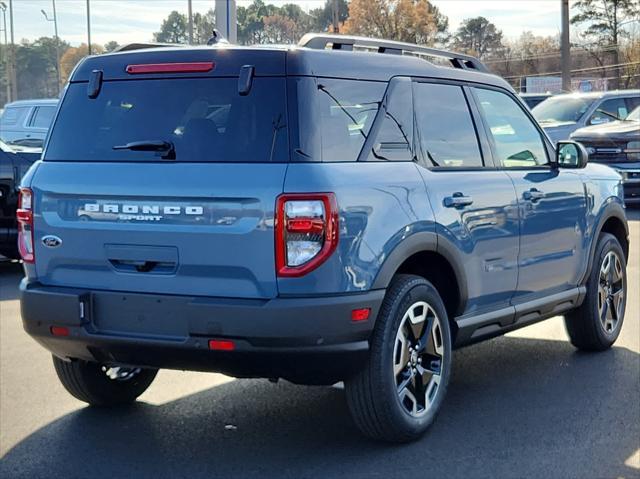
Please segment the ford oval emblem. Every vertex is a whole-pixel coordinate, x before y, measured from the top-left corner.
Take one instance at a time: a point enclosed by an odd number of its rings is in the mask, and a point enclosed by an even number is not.
[[[58,237],[54,235],[49,235],[42,237],[42,241],[41,239],[43,245],[49,248],[54,248],[58,247],[62,244],[62,240]]]

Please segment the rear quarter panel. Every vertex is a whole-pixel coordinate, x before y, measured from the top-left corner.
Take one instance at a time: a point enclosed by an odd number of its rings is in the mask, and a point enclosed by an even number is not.
[[[332,294],[370,290],[386,258],[402,241],[419,232],[435,232],[435,226],[432,211],[426,195],[425,187],[415,164],[408,162],[380,163],[374,162],[355,162],[351,163],[337,163],[289,164],[284,187],[284,193],[325,192],[334,192],[337,199],[340,219],[339,242],[336,252],[317,269],[300,278],[279,278],[278,287],[280,295]]]

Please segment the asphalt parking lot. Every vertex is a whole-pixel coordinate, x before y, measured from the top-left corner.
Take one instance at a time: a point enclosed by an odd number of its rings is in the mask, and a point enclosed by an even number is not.
[[[615,348],[600,354],[579,353],[567,342],[561,318],[556,318],[491,341],[457,351],[454,356],[454,373],[445,405],[435,425],[420,442],[402,446],[383,445],[363,439],[350,420],[341,388],[305,387],[259,380],[234,380],[221,375],[163,370],[135,407],[113,411],[90,409],[67,394],[56,378],[49,354],[23,332],[20,319],[17,287],[22,271],[18,264],[0,263],[0,477],[94,477],[285,477],[292,478],[321,477],[460,477],[631,478],[640,476],[640,210],[629,211],[632,243],[628,274],[629,286],[626,320]]]

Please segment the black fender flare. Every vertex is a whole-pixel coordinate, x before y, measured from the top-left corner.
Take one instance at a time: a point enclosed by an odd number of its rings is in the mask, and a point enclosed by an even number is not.
[[[394,275],[398,269],[405,261],[416,253],[429,252],[440,254],[451,266],[454,272],[458,286],[460,301],[455,315],[460,315],[466,306],[468,296],[467,277],[464,267],[464,262],[458,250],[450,240],[434,232],[418,232],[405,239],[394,248],[384,261],[372,285],[372,289],[387,289]]]
[[[599,216],[599,220],[593,229],[593,233],[591,236],[591,244],[589,248],[588,263],[579,285],[585,285],[592,270],[597,242],[599,236],[605,223],[613,217],[619,219],[624,226],[627,240],[628,243],[629,231],[626,215],[624,208],[620,203],[613,201],[604,206]]]

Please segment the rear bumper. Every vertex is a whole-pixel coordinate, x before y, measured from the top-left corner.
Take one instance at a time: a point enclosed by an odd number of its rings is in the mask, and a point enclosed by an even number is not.
[[[44,286],[24,280],[21,286],[21,311],[25,330],[54,355],[64,358],[75,358],[106,363],[189,370],[216,371],[239,377],[280,377],[296,382],[310,384],[328,384],[342,379],[361,368],[368,355],[368,340],[384,295],[384,290],[328,297],[280,298],[269,300],[252,300],[124,293]],[[235,350],[227,352],[208,350],[208,339],[229,339],[234,341]],[[371,307],[369,320],[358,322],[351,321],[351,310]],[[69,336],[52,336],[51,326],[68,327]]]

